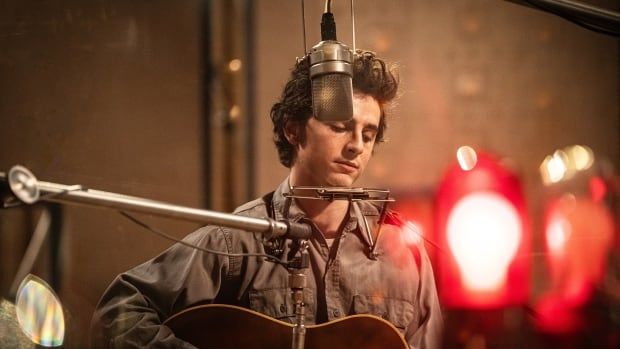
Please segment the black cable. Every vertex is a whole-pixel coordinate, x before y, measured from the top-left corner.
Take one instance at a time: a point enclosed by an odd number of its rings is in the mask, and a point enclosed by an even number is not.
[[[273,256],[268,254],[258,253],[231,253],[223,252],[205,248],[191,244],[180,239],[174,237],[162,231],[152,227],[135,217],[124,211],[120,211],[118,212],[136,224],[166,239],[183,245],[197,250],[203,252],[222,256],[233,257],[263,257],[279,264],[286,266],[288,264]]]

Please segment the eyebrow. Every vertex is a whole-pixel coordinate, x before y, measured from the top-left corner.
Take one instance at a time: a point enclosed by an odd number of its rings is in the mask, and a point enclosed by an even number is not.
[[[373,124],[369,124],[364,126],[364,129],[369,129],[375,132],[378,132],[378,126]]]

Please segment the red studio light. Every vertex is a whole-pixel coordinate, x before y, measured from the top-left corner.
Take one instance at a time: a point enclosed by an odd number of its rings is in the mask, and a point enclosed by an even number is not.
[[[449,167],[437,193],[435,215],[436,238],[442,251],[438,256],[438,279],[440,296],[443,306],[455,308],[491,309],[526,303],[528,298],[530,261],[529,263],[530,237],[524,200],[519,179],[490,155],[476,154],[477,158],[474,166],[466,167],[455,163]]]
[[[545,222],[545,239],[547,263],[549,270],[549,289],[536,304],[537,322],[538,328],[546,332],[559,333],[566,333],[579,330],[585,325],[579,309],[589,301],[597,286],[604,280],[607,257],[613,242],[614,225],[612,213],[597,196],[589,197],[566,194],[547,203]]]

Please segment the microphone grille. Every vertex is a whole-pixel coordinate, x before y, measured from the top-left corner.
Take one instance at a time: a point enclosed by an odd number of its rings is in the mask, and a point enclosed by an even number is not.
[[[351,119],[353,115],[352,100],[352,80],[350,75],[346,74],[324,74],[312,78],[312,100],[314,116],[321,121],[346,121]]]

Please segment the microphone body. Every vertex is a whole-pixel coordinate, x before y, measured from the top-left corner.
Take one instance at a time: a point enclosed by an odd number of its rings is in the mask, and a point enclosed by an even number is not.
[[[352,72],[353,52],[345,45],[335,40],[323,40],[313,47],[310,53],[310,77],[311,81],[313,113],[316,118],[321,121],[345,121],[350,120],[353,116],[353,108],[352,97],[353,93],[352,82]]]

